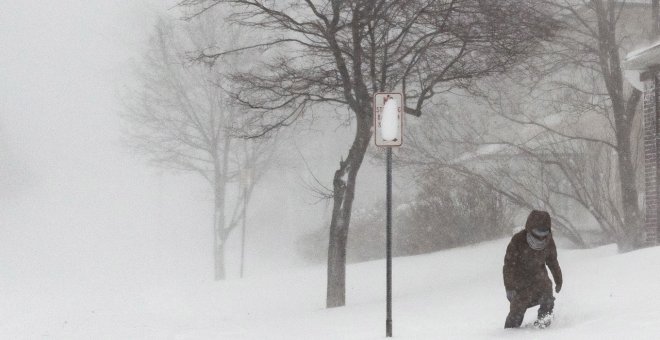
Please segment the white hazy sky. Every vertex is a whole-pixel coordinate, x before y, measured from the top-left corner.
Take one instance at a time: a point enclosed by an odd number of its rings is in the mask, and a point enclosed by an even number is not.
[[[0,0],[0,262],[0,283],[19,285],[46,281],[68,285],[72,281],[96,283],[119,279],[157,281],[165,277],[208,279],[212,276],[210,194],[195,176],[169,174],[147,166],[145,161],[134,156],[120,142],[120,120],[117,113],[123,109],[119,98],[125,83],[131,81],[131,66],[138,61],[157,15],[177,15],[169,9],[175,1],[140,0],[136,1],[103,0],[14,1]],[[307,175],[303,164],[274,172],[263,186],[257,202],[251,207],[247,271],[263,273],[281,270],[280,265],[297,265],[294,243],[299,232],[317,229],[328,217],[323,205],[308,205],[313,199],[301,190],[300,177]],[[297,137],[307,160],[323,167],[316,175],[328,184],[341,155],[347,151],[352,132],[334,130],[313,132],[315,138]],[[375,193],[362,183],[364,190],[356,199],[356,205],[382,198],[381,185]],[[230,276],[236,273],[237,237],[228,251]],[[366,163],[362,170],[364,182],[374,177]]]
[[[136,57],[159,8],[144,1],[61,1],[3,1],[0,17],[0,76],[0,101],[5,143],[12,147],[19,146],[31,164],[35,162],[47,162],[39,165],[57,165],[61,171],[71,170],[60,167],[74,164],[78,170],[81,162],[96,162],[84,151],[99,152],[96,148],[105,146],[107,141],[116,137],[112,130],[116,128],[118,106],[114,95],[121,77],[126,76],[129,58]]]
[[[192,240],[195,230],[204,231],[201,220],[184,219],[190,215],[203,215],[206,200],[202,194],[187,186],[185,178],[161,176],[123,148],[120,141],[118,112],[122,108],[117,98],[123,80],[128,79],[131,60],[138,56],[155,17],[163,11],[165,2],[60,0],[56,1],[2,1],[0,15],[0,142],[3,161],[0,218],[0,253],[3,259],[2,280],[17,283],[32,278],[91,280],[105,281],[109,278],[124,275],[131,277],[145,269],[181,254],[170,240],[178,238],[181,248],[192,247],[203,249],[199,243],[206,234]],[[184,205],[162,196],[180,197],[182,193],[194,203]],[[189,254],[177,258],[202,258]],[[187,208],[170,209],[168,205]],[[163,217],[161,210],[171,211]],[[197,205],[197,211],[189,210]]]
[[[163,13],[174,15],[168,8],[173,1],[112,1],[61,0],[57,1],[0,1],[0,161],[0,203],[0,282],[19,284],[38,281],[63,282],[77,281],[96,283],[111,280],[156,280],[174,276],[204,279],[211,277],[211,234],[210,195],[194,176],[172,175],[147,166],[144,160],[135,157],[121,144],[118,112],[123,109],[119,99],[123,83],[130,80],[131,66],[138,60],[155,18]],[[256,246],[247,252],[259,255]]]

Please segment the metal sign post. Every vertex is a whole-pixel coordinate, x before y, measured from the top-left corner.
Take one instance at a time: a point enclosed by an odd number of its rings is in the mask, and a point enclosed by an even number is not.
[[[386,337],[392,337],[392,255],[391,251],[392,243],[392,216],[391,211],[392,199],[392,176],[391,172],[392,152],[392,147],[387,147],[386,162],[386,204],[387,208],[386,219],[386,285],[386,298],[387,302],[386,311]]]
[[[403,94],[399,93],[376,93],[374,96],[374,127],[375,143],[377,146],[386,148],[386,337],[392,337],[392,226],[392,147],[397,147],[402,145],[403,120],[404,113],[403,106]]]

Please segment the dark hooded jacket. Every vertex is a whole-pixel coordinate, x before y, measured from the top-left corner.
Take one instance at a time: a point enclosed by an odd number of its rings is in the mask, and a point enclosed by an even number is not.
[[[525,226],[525,230],[519,232],[513,236],[507,248],[505,257],[503,270],[504,284],[507,291],[512,290],[518,292],[527,290],[552,289],[552,284],[548,276],[546,264],[552,273],[556,286],[562,287],[562,273],[557,258],[557,251],[551,232],[547,237],[547,243],[543,249],[539,250],[533,249],[529,244],[527,238],[532,229],[541,226],[550,228],[550,217],[548,213],[543,211],[532,211],[528,218]]]

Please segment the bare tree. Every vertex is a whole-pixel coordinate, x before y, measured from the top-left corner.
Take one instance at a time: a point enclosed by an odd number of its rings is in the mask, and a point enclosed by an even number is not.
[[[127,106],[127,112],[122,115],[126,123],[128,142],[133,148],[147,157],[153,164],[172,170],[193,172],[203,177],[210,186],[214,196],[214,273],[216,281],[225,278],[224,245],[231,233],[244,217],[242,206],[247,204],[255,185],[264,172],[273,153],[272,144],[236,138],[235,133],[242,123],[239,110],[230,103],[226,95],[217,85],[222,79],[219,68],[190,63],[187,52],[218,38],[215,26],[209,27],[210,21],[178,26],[175,21],[163,19],[158,23],[142,68],[137,88],[132,90]],[[230,186],[239,180],[241,171],[250,167],[252,176],[244,190],[236,190],[238,197],[230,198]]]
[[[645,31],[651,27],[639,19],[646,7],[636,4],[631,5],[618,1],[547,1],[548,6],[557,9],[557,16],[566,23],[566,28],[559,31],[553,42],[545,45],[546,53],[530,60],[522,68],[482,83],[486,107],[473,106],[469,109],[494,113],[496,117],[489,119],[487,124],[462,129],[463,133],[444,132],[445,142],[466,153],[490,145],[500,146],[500,157],[512,159],[517,163],[515,169],[500,166],[489,169],[483,163],[479,169],[467,168],[457,169],[483,179],[511,194],[508,198],[524,207],[543,206],[561,216],[569,217],[558,207],[561,200],[570,202],[572,209],[579,208],[591,217],[609,237],[625,251],[635,246],[639,233],[638,179],[641,123],[637,110],[641,92],[625,84],[620,64],[620,55],[646,37]],[[569,218],[559,218],[561,231],[579,245],[585,244],[578,227]],[[437,163],[451,165],[451,159],[443,159]],[[420,142],[422,148],[434,145],[428,142]],[[510,178],[506,187],[502,187],[503,178]],[[528,169],[521,173],[520,168]]]
[[[543,152],[539,151],[538,131],[523,132],[524,128],[501,120],[492,119],[485,109],[476,105],[455,103],[441,110],[450,109],[463,115],[459,120],[452,114],[442,114],[435,117],[427,117],[424,121],[409,127],[410,131],[409,143],[405,146],[399,160],[401,165],[406,165],[411,173],[417,173],[420,178],[430,174],[450,171],[486,186],[517,207],[529,210],[544,207],[549,210],[554,210],[549,190],[545,184],[553,174],[538,159],[547,156],[550,150]],[[554,221],[557,228],[578,244],[583,243],[569,219],[556,219]],[[525,134],[527,143],[519,144],[515,138]],[[498,132],[508,139],[501,139]],[[503,226],[491,225],[496,229]]]
[[[657,38],[660,34],[660,0],[652,0],[652,10],[651,17],[652,15],[653,33],[653,38]]]
[[[456,0],[435,1],[414,0],[290,1],[228,0],[183,0],[179,4],[191,9],[191,17],[198,16],[218,4],[229,4],[234,12],[230,20],[261,34],[263,38],[238,50],[262,49],[272,54],[260,67],[249,72],[235,73],[233,79],[238,86],[232,95],[236,100],[259,114],[259,129],[252,134],[256,137],[291,124],[311,106],[319,104],[348,108],[355,118],[356,134],[346,158],[341,160],[333,179],[332,199],[334,204],[329,232],[327,308],[345,305],[345,279],[346,245],[357,176],[372,136],[372,95],[376,92],[400,90],[406,94],[405,112],[414,116],[422,115],[430,98],[455,88],[467,87],[474,78],[503,71],[520,60],[553,31],[557,23],[541,13],[540,7],[533,1]],[[214,61],[236,51],[220,51],[209,49],[201,51],[200,60]]]
[[[621,66],[621,54],[635,42],[634,37],[629,36],[631,30],[637,38],[636,42],[640,41],[639,37],[646,37],[643,33],[648,27],[640,26],[638,17],[631,6],[627,6],[625,1],[603,0],[594,0],[573,3],[547,1],[557,8],[570,28],[560,33],[555,45],[552,45],[556,59],[562,66],[584,76],[552,80],[551,86],[572,91],[569,95],[556,98],[547,98],[559,108],[559,103],[576,96],[587,100],[571,106],[577,113],[592,112],[601,116],[609,124],[609,129],[595,138],[588,138],[585,131],[563,136],[602,144],[616,154],[614,175],[618,186],[619,201],[611,207],[617,216],[609,221],[618,228],[617,239],[620,249],[627,250],[635,246],[639,233],[640,210],[638,204],[637,178],[635,161],[637,136],[633,135],[641,95],[640,91],[629,86],[625,83]],[[557,135],[557,131],[544,127]],[[625,22],[624,17],[633,22]]]
[[[594,240],[585,239],[586,229],[598,226],[607,238],[596,242],[615,241],[623,236],[627,230],[620,224],[621,216],[619,184],[615,167],[616,155],[611,149],[598,141],[574,138],[547,130],[551,128],[555,131],[561,127],[552,126],[545,129],[526,121],[502,119],[505,115],[513,114],[510,105],[504,106],[506,113],[497,112],[496,119],[489,119],[481,127],[474,123],[468,127],[450,120],[433,120],[424,122],[423,126],[412,129],[412,138],[404,153],[404,163],[411,164],[416,172],[439,172],[447,169],[484,184],[504,197],[510,202],[526,211],[542,208],[552,213],[555,230],[569,239],[578,246],[584,247],[593,244]],[[520,112],[516,111],[518,117],[525,117]],[[529,103],[531,107],[539,103]],[[547,120],[555,120],[551,115]]]
[[[622,60],[621,55],[631,43],[630,38],[622,30],[624,23],[622,19],[630,9],[625,2],[610,0],[593,0],[574,5],[565,3],[555,5],[564,15],[571,28],[559,37],[558,44],[564,48],[560,61],[577,67],[578,72],[587,72],[597,75],[599,82],[595,87],[591,84],[582,85],[566,81],[562,85],[577,91],[582,91],[594,97],[601,106],[598,112],[605,116],[611,125],[611,136],[605,136],[608,145],[616,154],[616,174],[620,197],[618,206],[621,217],[617,223],[624,232],[618,235],[618,243],[621,250],[629,250],[636,246],[640,233],[640,212],[638,201],[636,166],[634,162],[636,137],[633,133],[637,109],[642,92],[627,85],[624,80],[621,64]],[[642,32],[649,27],[637,26],[636,36],[646,36]],[[636,23],[640,20],[632,16]]]

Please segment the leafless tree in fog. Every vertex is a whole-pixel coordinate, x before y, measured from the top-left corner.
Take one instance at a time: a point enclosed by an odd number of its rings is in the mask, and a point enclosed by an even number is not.
[[[236,137],[235,130],[240,129],[242,117],[238,108],[230,103],[226,95],[218,85],[222,80],[221,65],[214,67],[190,63],[187,52],[196,49],[210,41],[217,41],[219,35],[215,26],[209,27],[210,20],[187,25],[173,20],[162,19],[157,26],[140,72],[139,86],[130,95],[126,113],[122,115],[127,124],[126,132],[130,146],[150,159],[154,164],[165,168],[196,173],[203,177],[213,190],[214,198],[214,274],[216,280],[225,279],[225,242],[244,216],[244,205],[248,204],[253,188],[262,175],[273,154],[272,143],[264,143],[258,140],[248,140]],[[242,190],[230,190],[231,185],[241,180],[241,172],[244,177],[247,169],[251,175],[250,181],[242,180]]]
[[[585,247],[589,243],[584,238],[583,220],[576,220],[575,209],[581,209],[592,216],[604,232],[615,241],[618,231],[611,221],[616,217],[617,184],[612,168],[613,154],[603,146],[589,141],[569,139],[554,135],[539,128],[531,129],[523,124],[505,122],[506,138],[502,138],[485,127],[475,129],[474,125],[468,128],[449,120],[427,121],[422,128],[418,127],[411,129],[411,136],[402,160],[424,176],[448,170],[485,185],[514,205],[526,211],[542,208],[552,213],[554,229],[578,246]],[[487,125],[496,125],[491,119]],[[451,150],[442,150],[449,146],[453,146]]]
[[[640,234],[640,211],[638,201],[640,151],[641,121],[637,112],[641,93],[624,82],[621,54],[643,41],[652,27],[645,12],[649,4],[627,4],[622,1],[544,1],[566,25],[551,43],[545,45],[546,53],[528,62],[528,68],[516,70],[493,80],[484,89],[487,108],[473,108],[494,113],[498,118],[478,129],[473,126],[461,135],[444,133],[466,151],[474,150],[480,146],[495,145],[507,150],[502,157],[518,164],[513,169],[507,164],[489,168],[482,164],[479,170],[462,168],[473,176],[478,176],[511,195],[510,199],[527,208],[540,205],[553,212],[562,232],[579,245],[585,245],[579,226],[566,215],[566,208],[582,210],[597,222],[602,231],[619,244],[621,251],[637,247]],[[434,143],[420,142],[421,147],[432,148]],[[445,158],[440,163],[457,167]],[[558,207],[566,201],[571,207]],[[510,179],[503,188],[503,178]],[[529,169],[521,174],[522,167]]]
[[[616,1],[590,1],[586,6],[578,8],[566,5],[559,8],[571,14],[568,20],[572,22],[573,31],[571,35],[566,34],[560,41],[563,45],[583,55],[579,59],[579,65],[599,73],[605,90],[605,95],[608,100],[606,109],[607,115],[611,122],[614,134],[613,143],[617,157],[617,171],[619,179],[621,202],[621,206],[619,210],[621,214],[620,225],[625,232],[618,238],[622,247],[628,249],[632,247],[633,239],[626,239],[623,235],[634,238],[640,228],[639,221],[639,212],[635,167],[633,160],[633,125],[641,95],[640,91],[626,86],[623,75],[621,53],[624,53],[620,37],[617,32],[624,4]]]
[[[325,1],[183,0],[179,4],[191,10],[191,16],[198,16],[218,4],[228,4],[234,13],[229,20],[259,33],[261,38],[247,44],[242,49],[266,50],[271,55],[260,67],[247,72],[235,73],[232,78],[237,86],[233,94],[235,100],[259,113],[259,129],[252,133],[256,137],[290,124],[303,115],[308,106],[319,105],[348,107],[355,118],[356,134],[346,158],[341,160],[333,180],[333,214],[331,218],[328,265],[327,308],[345,305],[345,279],[346,245],[357,176],[372,135],[372,95],[376,92],[400,90],[406,94],[405,112],[416,117],[434,110],[426,106],[429,99],[455,88],[467,87],[473,78],[504,71],[523,58],[554,30],[556,23],[541,13],[539,5],[535,1],[478,0],[379,0]],[[199,58],[212,61],[227,55],[233,51],[202,50]]]
[[[520,117],[519,123],[536,125],[553,134],[555,138],[580,141],[589,145],[588,150],[600,149],[603,154],[615,154],[613,169],[601,169],[611,174],[616,187],[599,191],[612,193],[614,197],[607,195],[584,205],[605,229],[611,230],[621,250],[629,250],[637,245],[640,234],[640,211],[638,201],[636,159],[640,134],[635,134],[641,124],[636,118],[641,95],[640,91],[629,86],[624,80],[621,55],[646,36],[643,32],[651,28],[648,23],[640,22],[638,12],[645,9],[639,5],[628,4],[624,1],[593,0],[574,3],[546,1],[559,11],[570,28],[561,32],[552,48],[557,62],[566,70],[574,73],[569,77],[556,77],[548,84],[556,90],[550,93],[564,92],[560,95],[546,97],[549,112],[563,114],[570,110],[573,116],[586,116],[591,113],[597,115],[591,123],[606,122],[607,127],[600,133],[586,129],[563,134],[545,124],[539,124],[538,118]],[[590,184],[601,187],[602,182],[597,181]],[[589,183],[585,181],[576,185],[583,187]],[[584,204],[583,200],[578,199],[577,203]]]
[[[652,11],[651,13],[653,29],[653,38],[657,38],[660,34],[660,0],[652,0]]]

